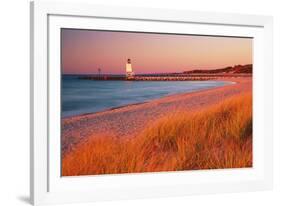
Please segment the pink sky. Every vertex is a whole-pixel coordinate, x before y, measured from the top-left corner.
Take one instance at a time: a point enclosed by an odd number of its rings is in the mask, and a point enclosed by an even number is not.
[[[219,37],[203,36],[179,35],[123,32],[62,29],[62,68],[64,74],[96,74],[101,67],[102,73],[111,74],[124,74],[126,60],[130,57],[135,74],[152,73],[181,72],[193,69],[213,69],[242,64],[252,64],[252,38],[246,38]]]

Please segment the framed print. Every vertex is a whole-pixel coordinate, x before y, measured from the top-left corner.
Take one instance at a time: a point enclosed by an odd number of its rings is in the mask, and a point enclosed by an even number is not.
[[[271,189],[272,183],[272,18],[265,16],[244,15],[150,9],[126,8],[67,3],[36,2],[31,2],[31,126],[31,199],[34,204],[60,203],[187,195],[226,192],[234,192]]]

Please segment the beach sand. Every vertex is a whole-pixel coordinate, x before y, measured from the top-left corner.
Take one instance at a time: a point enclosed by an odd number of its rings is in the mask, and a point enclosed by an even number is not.
[[[62,119],[62,153],[63,155],[75,148],[76,144],[89,140],[89,138],[93,138],[97,135],[104,134],[113,135],[119,138],[132,138],[149,125],[150,123],[159,118],[166,115],[183,109],[187,111],[199,110],[204,107],[216,104],[229,97],[252,91],[252,77],[246,78],[220,79],[223,81],[230,81],[236,83],[211,89],[189,93],[178,94],[164,97],[144,103],[125,106],[101,112],[70,117]]]

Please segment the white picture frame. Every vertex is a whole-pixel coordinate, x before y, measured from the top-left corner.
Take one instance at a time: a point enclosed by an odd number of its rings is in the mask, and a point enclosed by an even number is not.
[[[31,200],[34,205],[53,203],[64,203],[98,201],[141,198],[229,192],[238,192],[271,189],[273,180],[273,127],[273,105],[272,26],[272,17],[265,16],[183,11],[143,8],[115,7],[87,4],[50,2],[46,1],[33,1],[31,5],[31,145],[31,181],[30,185],[31,191]],[[136,174],[74,177],[68,178],[60,176],[60,141],[59,137],[60,125],[58,116],[60,112],[60,106],[55,99],[60,98],[59,86],[60,82],[60,72],[57,68],[60,62],[59,37],[59,31],[61,27],[76,28],[98,28],[114,30],[122,30],[193,33],[209,35],[240,36],[254,37],[254,65],[255,71],[253,79],[254,102],[254,167],[250,169],[213,170]]]

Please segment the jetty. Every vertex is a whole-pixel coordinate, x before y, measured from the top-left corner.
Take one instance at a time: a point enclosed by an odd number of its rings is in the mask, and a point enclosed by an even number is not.
[[[252,65],[237,65],[233,67],[227,67],[222,69],[206,70],[193,70],[187,71],[180,73],[171,73],[149,74],[135,74],[131,62],[132,62],[130,58],[126,60],[125,71],[125,75],[119,75],[101,74],[101,68],[98,69],[98,74],[94,75],[87,75],[79,76],[78,79],[91,80],[95,80],[104,81],[108,80],[125,81],[201,81],[221,79],[239,78],[252,77]]]
[[[104,75],[100,76],[96,75],[90,75],[77,77],[80,79],[89,80],[97,80],[104,81],[108,80],[125,81],[203,81],[221,79],[227,78],[225,79],[233,78],[252,77],[252,75],[250,74],[228,74],[230,75],[222,74],[217,74],[213,75],[209,74],[205,75],[201,74],[183,75],[180,74],[176,75],[136,75],[133,77],[128,78],[127,76],[120,76]]]

